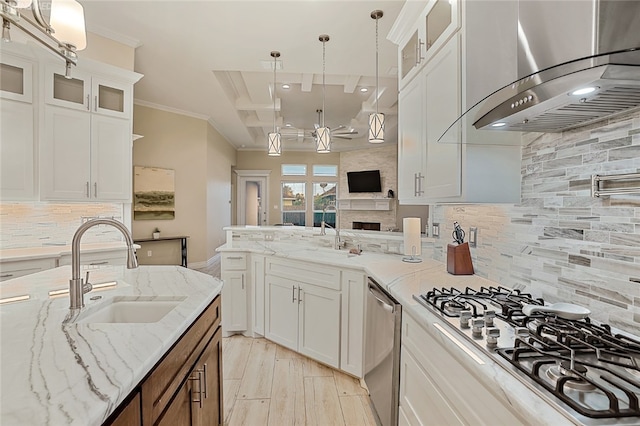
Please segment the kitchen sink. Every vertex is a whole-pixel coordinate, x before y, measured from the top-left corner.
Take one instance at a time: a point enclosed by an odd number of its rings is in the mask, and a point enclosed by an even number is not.
[[[183,301],[187,297],[165,297],[159,296],[142,298],[138,297],[116,297],[110,300],[90,308],[80,316],[76,323],[154,323],[159,321]]]

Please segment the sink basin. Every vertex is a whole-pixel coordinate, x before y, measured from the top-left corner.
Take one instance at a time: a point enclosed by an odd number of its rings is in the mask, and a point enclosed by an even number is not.
[[[187,297],[153,297],[149,298],[129,297],[117,297],[98,305],[93,309],[88,310],[75,322],[80,323],[153,323],[159,321],[183,301]]]

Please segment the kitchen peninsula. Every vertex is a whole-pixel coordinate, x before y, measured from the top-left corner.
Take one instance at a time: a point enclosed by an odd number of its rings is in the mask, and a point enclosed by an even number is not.
[[[246,335],[270,337],[269,332],[277,339],[283,338],[282,330],[271,327],[268,306],[299,300],[298,304],[304,312],[306,302],[321,292],[314,287],[322,287],[323,296],[333,292],[341,303],[336,314],[326,311],[320,313],[322,327],[336,318],[342,322],[337,325],[339,353],[328,361],[316,350],[315,339],[321,333],[317,327],[313,336],[304,338],[305,330],[299,331],[302,340],[280,343],[306,355],[362,378],[367,368],[363,363],[364,345],[362,339],[368,325],[363,323],[365,290],[367,277],[371,277],[402,305],[402,353],[412,352],[422,358],[410,365],[412,358],[404,355],[400,371],[400,424],[413,424],[430,418],[420,416],[437,406],[439,415],[431,411],[431,421],[436,418],[458,423],[483,423],[524,424],[531,423],[552,425],[571,424],[571,420],[511,373],[466,341],[447,331],[442,320],[414,300],[413,296],[437,287],[479,288],[498,285],[478,276],[454,276],[446,272],[446,265],[424,256],[421,263],[402,262],[402,233],[341,230],[341,238],[347,242],[347,250],[332,250],[333,234],[320,237],[318,228],[291,227],[226,227],[227,243],[218,249],[222,254],[222,276],[225,281],[223,312],[234,311],[233,322],[228,316],[223,319],[223,327]],[[434,239],[422,237],[423,254],[433,250]],[[313,282],[320,272],[330,282]],[[351,253],[349,248],[359,247],[363,250],[359,255]],[[331,342],[330,336],[320,336],[320,340]],[[289,309],[272,309],[277,315]],[[419,344],[410,347],[412,340]],[[277,290],[288,285],[288,290]],[[424,362],[439,366],[434,368]]]
[[[27,300],[0,305],[2,374],[0,421],[1,425],[100,425],[108,419],[117,423],[118,419],[108,416],[119,411],[123,402],[132,408],[137,424],[149,424],[161,416],[169,418],[169,406],[183,394],[182,390],[193,381],[186,378],[206,354],[221,355],[219,321],[220,313],[219,304],[222,282],[208,275],[176,266],[153,266],[127,270],[123,265],[91,269],[90,282],[105,286],[84,295],[86,306],[77,319],[64,323],[69,311],[69,295],[50,296],[50,291],[67,289],[72,268],[65,266],[1,283],[0,298],[28,296]],[[164,317],[151,319],[147,322],[111,323],[107,320],[93,320],[89,317],[110,304],[116,305],[119,301],[144,302],[158,301],[172,307]],[[221,381],[220,370],[209,364],[209,378]],[[167,377],[156,380],[154,373],[162,368]],[[168,365],[176,349],[181,351],[173,365]],[[194,373],[197,378],[210,384],[205,371],[204,376]],[[215,389],[209,388],[210,396],[222,394]],[[217,400],[213,411],[221,408]]]

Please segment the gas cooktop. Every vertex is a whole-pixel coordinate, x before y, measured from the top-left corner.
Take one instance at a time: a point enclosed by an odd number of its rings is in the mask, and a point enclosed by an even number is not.
[[[640,339],[612,331],[610,326],[594,322],[585,314],[581,319],[565,319],[561,313],[538,312],[545,304],[543,300],[519,291],[498,286],[475,289],[434,288],[427,293],[413,296],[419,303],[444,319],[462,335],[525,383],[539,395],[578,422],[585,424],[640,424]],[[531,315],[523,313],[523,306],[534,305],[524,310]]]

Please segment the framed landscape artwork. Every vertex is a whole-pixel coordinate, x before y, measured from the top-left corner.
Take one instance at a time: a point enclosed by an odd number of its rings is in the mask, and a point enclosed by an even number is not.
[[[175,187],[174,170],[152,167],[134,166],[134,220],[168,220],[175,219]]]

